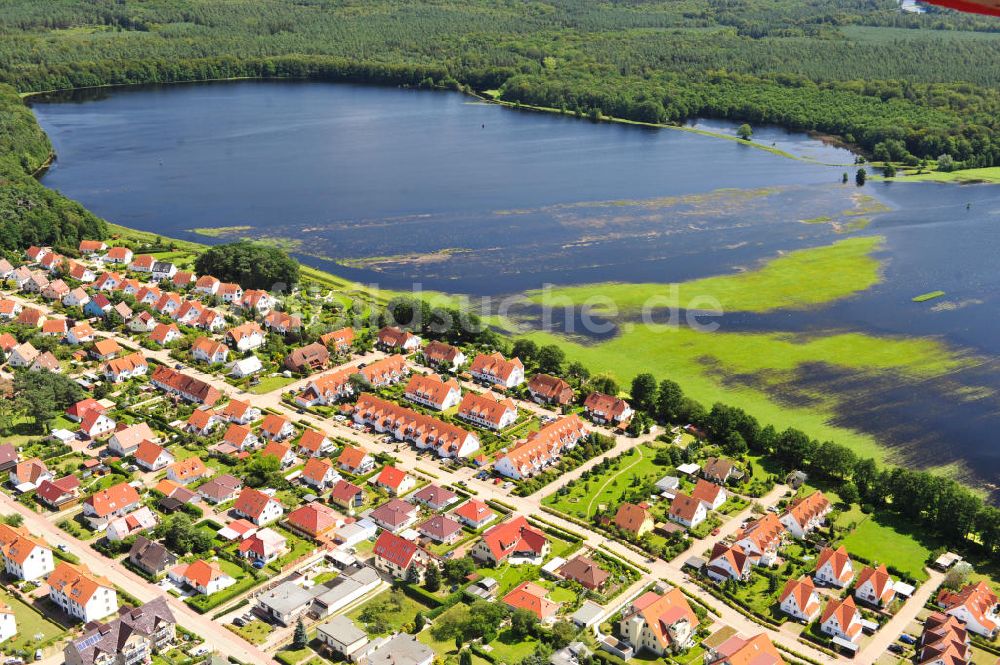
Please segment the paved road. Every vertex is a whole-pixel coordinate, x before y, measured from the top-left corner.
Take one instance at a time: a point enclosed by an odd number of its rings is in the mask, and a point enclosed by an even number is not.
[[[878,659],[897,638],[905,631],[907,626],[915,619],[926,603],[937,590],[945,578],[945,574],[928,568],[929,579],[920,586],[913,595],[900,609],[893,618],[882,627],[863,648],[855,659],[859,662],[871,663]]]
[[[204,637],[207,644],[225,655],[233,655],[247,663],[275,663],[271,656],[250,644],[210,618],[196,613],[180,600],[166,593],[160,588],[93,550],[86,544],[65,533],[38,513],[15,501],[5,494],[0,493],[0,503],[4,508],[4,513],[16,512],[24,516],[26,529],[42,538],[53,548],[63,545],[80,558],[80,562],[96,574],[106,578],[144,603],[161,596],[166,598],[180,625]]]

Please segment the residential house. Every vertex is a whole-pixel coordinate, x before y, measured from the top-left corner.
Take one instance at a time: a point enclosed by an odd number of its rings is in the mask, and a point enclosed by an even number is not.
[[[706,508],[710,510],[716,510],[722,506],[726,501],[728,497],[726,490],[720,485],[714,483],[703,479],[698,479],[695,487],[690,495],[706,504]]]
[[[971,647],[968,631],[963,623],[955,617],[941,612],[934,612],[924,620],[922,633],[916,648],[918,665],[966,665],[972,661]]]
[[[880,565],[876,568],[869,566],[863,568],[857,579],[854,590],[854,595],[857,600],[877,607],[883,607],[889,604],[895,596],[894,583],[885,565]]]
[[[435,375],[413,374],[404,390],[404,397],[410,401],[439,411],[443,411],[458,405],[461,400],[461,390],[458,384],[454,379],[446,381]]]
[[[392,496],[400,496],[405,494],[411,490],[416,485],[416,480],[408,474],[394,466],[390,465],[386,465],[372,482],[374,486],[381,488],[388,492]]]
[[[114,431],[116,427],[115,421],[105,414],[103,410],[92,409],[88,409],[84,414],[80,422],[80,431],[93,439],[98,439]]]
[[[372,510],[369,516],[378,526],[390,532],[397,533],[415,524],[418,516],[418,511],[416,507],[409,503],[400,499],[393,498]]]
[[[134,454],[135,461],[137,465],[149,471],[159,471],[165,468],[174,462],[174,455],[161,446],[148,440],[142,440],[139,444]]]
[[[357,662],[354,656],[360,652],[365,652],[365,648],[369,643],[368,634],[356,626],[352,620],[343,615],[338,615],[317,627],[317,639],[322,645],[322,650],[335,658],[350,662]]]
[[[91,255],[103,252],[107,250],[107,246],[105,242],[98,240],[81,240],[78,246],[78,250],[81,255]]]
[[[443,510],[458,499],[458,495],[452,491],[433,484],[429,484],[415,492],[411,498],[411,500],[423,505],[433,511]]]
[[[171,394],[175,394],[188,401],[211,406],[222,396],[217,389],[202,380],[189,376],[165,366],[158,366],[151,376],[151,384]]]
[[[131,332],[141,334],[146,333],[150,333],[159,325],[155,317],[150,313],[146,311],[142,311],[131,318],[128,322],[127,327]]]
[[[188,564],[180,564],[169,570],[168,575],[174,582],[190,588],[199,594],[210,595],[227,588],[236,583],[235,579],[223,571],[220,565],[214,561],[210,563],[200,559]]]
[[[117,290],[122,283],[124,278],[118,272],[103,272],[94,282],[94,290],[105,292],[109,292]]]
[[[39,351],[29,342],[25,342],[13,348],[7,356],[7,362],[11,367],[18,368],[23,368],[30,367],[39,354]]]
[[[457,541],[463,532],[462,527],[460,523],[444,515],[433,515],[418,526],[417,531],[423,536],[436,543],[451,543]]]
[[[296,460],[295,454],[292,450],[290,445],[285,444],[275,441],[271,441],[261,450],[260,457],[273,457],[279,461],[280,468],[285,468],[292,465]]]
[[[737,479],[741,478],[743,474],[735,465],[732,461],[724,458],[710,457],[705,460],[705,463],[701,470],[702,477],[710,481],[721,485],[726,483],[729,479]]]
[[[524,382],[524,366],[518,357],[508,360],[499,352],[491,354],[479,354],[473,361],[469,370],[472,377],[478,381],[488,384],[501,386],[510,389]]]
[[[589,432],[581,419],[575,415],[569,415],[543,426],[540,430],[531,433],[525,441],[516,445],[496,460],[493,467],[496,472],[504,476],[517,480],[534,475],[556,461],[564,450],[573,448],[579,440],[587,436]]]
[[[16,318],[23,309],[23,305],[18,301],[7,299],[0,299],[0,319],[6,320],[8,321]]]
[[[359,398],[354,408],[353,417],[355,422],[372,426],[377,432],[387,432],[393,435],[396,439],[413,442],[418,449],[434,449],[440,457],[460,458],[469,456],[479,449],[479,440],[476,435],[460,427],[431,416],[426,415],[387,400],[382,399],[365,392]]]
[[[503,597],[503,603],[513,611],[520,610],[529,612],[542,623],[549,623],[553,622],[561,604],[547,598],[549,590],[531,581],[524,581]]]
[[[242,481],[238,478],[229,474],[221,474],[216,476],[197,488],[198,494],[207,502],[211,504],[217,504],[235,500],[242,489]]]
[[[519,515],[486,530],[469,554],[474,558],[495,566],[512,558],[517,561],[528,561],[541,562],[548,553],[550,546],[548,539],[540,530],[530,525],[524,517]]]
[[[82,287],[78,287],[71,290],[62,297],[62,304],[67,307],[82,307],[90,301],[90,297]]]
[[[602,588],[611,575],[591,559],[581,555],[577,555],[559,568],[558,573],[562,578],[576,582],[590,591],[597,591]]]
[[[110,360],[118,355],[122,350],[121,346],[114,339],[104,338],[95,341],[90,351],[90,355],[96,360],[101,361],[105,361]]]
[[[938,594],[936,601],[938,606],[942,608],[945,614],[952,616],[965,623],[967,630],[990,640],[995,639],[1000,629],[1000,607],[998,607],[998,597],[984,580],[974,584],[968,584],[957,592],[946,589],[942,589]]]
[[[359,373],[374,387],[379,388],[395,384],[403,380],[411,372],[403,356],[393,355],[378,360],[360,369]]]
[[[299,507],[289,513],[286,520],[286,525],[296,531],[316,540],[325,540],[331,538],[333,534],[343,523],[342,518],[332,509],[318,502],[312,502]]]
[[[249,520],[259,527],[280,519],[284,511],[282,504],[271,496],[259,490],[245,486],[237,498],[233,508],[236,514]]]
[[[191,483],[202,479],[211,474],[210,470],[198,456],[187,458],[183,460],[175,462],[167,468],[166,478],[175,483],[185,486]]]
[[[263,366],[260,360],[257,356],[250,356],[248,357],[239,359],[232,362],[229,366],[229,375],[235,378],[240,379],[252,376],[259,373],[263,370]]]
[[[69,475],[53,480],[44,480],[39,483],[34,496],[44,504],[53,509],[57,510],[79,499],[80,480],[75,475]]]
[[[616,513],[614,520],[614,525],[619,529],[638,537],[653,530],[654,526],[654,519],[647,503],[634,504],[626,502],[620,505]]]
[[[248,426],[240,425],[234,422],[229,425],[223,437],[223,443],[231,446],[237,451],[246,451],[256,448],[260,443],[259,439]]]
[[[176,317],[184,303],[184,299],[178,294],[171,292],[164,292],[153,306],[154,310],[162,315],[170,316],[172,318]]]
[[[185,429],[190,432],[202,436],[208,436],[222,420],[221,416],[213,410],[209,408],[202,407],[194,410],[189,417],[185,424]]]
[[[834,599],[829,600],[821,616],[820,623],[820,630],[824,633],[833,637],[838,637],[856,643],[860,638],[862,631],[862,618],[852,596],[848,595],[844,600]]]
[[[194,290],[201,294],[210,296],[214,295],[218,292],[221,282],[216,278],[210,275],[203,275],[198,278],[195,284]]]
[[[321,492],[334,485],[341,477],[335,470],[330,460],[313,457],[310,457],[306,462],[303,468],[301,477],[304,482],[317,490]]]
[[[157,261],[153,263],[151,271],[151,278],[156,281],[169,280],[177,273],[177,268],[173,263],[161,261]]]
[[[43,325],[47,317],[38,309],[30,307],[24,307],[21,311],[16,320],[16,323],[23,326],[31,328],[38,328]]]
[[[7,575],[16,579],[31,581],[39,580],[54,570],[55,566],[52,550],[45,543],[29,534],[23,527],[16,527],[0,523],[0,552]]]
[[[271,311],[264,319],[264,326],[270,331],[284,335],[290,332],[296,332],[301,330],[302,326],[302,319],[298,316],[290,315],[284,312],[278,311]],[[326,344],[322,344],[325,348]]]
[[[400,537],[389,531],[383,531],[375,542],[373,550],[375,568],[398,579],[422,582],[427,565],[436,565],[429,554],[422,548],[413,542]]]
[[[19,462],[9,471],[9,482],[13,486],[20,492],[26,492],[34,490],[43,480],[52,480],[52,475],[42,460],[36,457],[31,459]]]
[[[779,598],[779,604],[781,611],[801,622],[807,624],[815,620],[821,609],[820,600],[812,579],[806,575],[800,578],[788,580]]]
[[[41,293],[44,298],[48,300],[61,300],[70,293],[70,288],[62,279],[58,279],[49,283],[46,287],[42,289]]]
[[[346,480],[340,478],[332,487],[329,498],[330,502],[342,508],[350,514],[353,514],[354,510],[364,504],[364,492],[362,488],[353,484]]]
[[[305,390],[296,397],[296,402],[305,407],[320,405],[328,406],[335,404],[345,398],[354,394],[354,389],[350,380],[351,375],[355,373],[356,368],[345,368],[312,378],[306,385]]]
[[[144,536],[137,536],[128,554],[128,559],[135,567],[144,572],[155,577],[164,573],[169,568],[177,564],[177,557],[168,549],[154,540],[150,540]]]
[[[222,416],[229,421],[242,425],[247,425],[254,422],[260,418],[261,412],[259,408],[253,406],[248,402],[233,399],[225,405],[221,412]]]
[[[266,564],[274,561],[288,552],[287,539],[273,529],[265,527],[256,531],[250,536],[239,543],[238,550],[240,555],[246,558]]]
[[[60,562],[46,580],[49,590],[49,598],[66,613],[86,623],[98,620],[115,613],[118,609],[117,596],[114,586],[107,580],[94,574],[84,566],[76,566],[66,562]]]
[[[620,425],[627,424],[633,415],[633,410],[626,401],[616,397],[593,391],[586,399],[584,403],[584,408],[588,417],[595,422],[603,424]]]
[[[428,343],[422,352],[425,365],[434,369],[456,372],[466,362],[467,358],[460,348],[446,343],[434,340]]]
[[[560,378],[546,374],[536,374],[528,381],[528,390],[532,399],[539,404],[549,404],[555,406],[565,406],[572,402],[574,395],[573,389],[567,382]]]
[[[107,539],[112,542],[122,541],[134,535],[153,529],[157,524],[157,518],[148,506],[143,506],[128,514],[109,521],[106,530]]]
[[[111,247],[104,257],[104,263],[125,264],[130,264],[132,261],[134,256],[132,250],[126,247]]]
[[[150,661],[154,653],[167,651],[174,642],[176,622],[163,596],[136,608],[119,608],[117,619],[106,624],[88,625],[84,633],[78,638],[67,643],[64,649],[64,658],[66,665],[128,665]]]
[[[421,344],[421,338],[408,331],[402,330],[397,327],[384,327],[377,333],[376,346],[384,351],[399,351],[405,353],[409,353],[418,350]]]
[[[791,502],[785,512],[781,515],[780,520],[794,538],[803,538],[823,524],[826,516],[832,509],[831,504],[821,492],[816,491],[805,497],[797,499]]]
[[[154,441],[158,440],[157,436],[145,421],[129,426],[122,426],[110,437],[108,448],[114,454],[122,457],[134,455],[140,443],[145,440]]]
[[[719,541],[714,547],[707,563],[706,573],[712,579],[718,582],[722,582],[727,580],[742,581],[748,580],[752,571],[752,562],[746,552],[738,545],[728,545]]]
[[[227,340],[239,351],[245,353],[256,349],[264,345],[266,334],[256,322],[250,321],[230,329],[226,334]]]
[[[150,273],[156,260],[152,255],[146,254],[136,256],[129,262],[128,269],[134,272]]]
[[[287,438],[291,436],[295,433],[295,428],[291,421],[284,417],[276,414],[269,414],[265,416],[261,426],[261,436],[272,441],[279,441]]]
[[[46,351],[37,355],[29,369],[36,372],[40,371],[61,372],[61,366],[55,355],[48,351]]]
[[[517,419],[517,409],[513,401],[509,398],[499,399],[491,393],[482,394],[469,391],[462,399],[458,412],[458,417],[480,427],[495,431],[501,430],[514,424]]]
[[[319,340],[326,346],[339,354],[348,351],[351,347],[355,338],[354,328],[346,327],[321,335]]]
[[[304,456],[313,457],[323,457],[328,455],[334,451],[334,444],[326,435],[319,431],[311,428],[306,428],[296,445],[298,452]]]
[[[190,326],[196,326],[206,308],[200,302],[192,300],[185,300],[175,314],[173,318],[179,323]]]
[[[684,595],[679,588],[674,588],[662,595],[650,591],[644,593],[630,603],[623,612],[619,627],[620,634],[637,652],[646,650],[661,657],[670,653],[690,647],[700,622]]]
[[[194,273],[189,271],[184,271],[178,270],[171,279],[172,284],[179,289],[184,289],[194,284],[196,280],[196,277]]]
[[[818,583],[840,588],[846,587],[854,577],[854,573],[852,563],[846,549],[842,545],[835,550],[828,547],[823,548],[818,556],[813,579]]]
[[[786,529],[775,514],[767,512],[764,516],[750,522],[736,533],[734,539],[750,557],[755,565],[771,566],[777,559],[778,552],[783,540]]]
[[[228,359],[229,350],[225,345],[220,342],[204,337],[198,337],[191,346],[192,357],[197,361],[204,362],[210,364],[218,364],[225,363]]]
[[[267,315],[276,303],[275,299],[270,296],[266,291],[257,289],[245,290],[239,301],[239,307],[245,311],[254,312],[263,315]]]
[[[164,346],[172,343],[182,338],[182,334],[176,324],[172,323],[167,324],[163,323],[158,323],[153,328],[149,335],[149,339],[160,346]]]
[[[136,489],[127,483],[122,482],[105,489],[97,491],[85,500],[83,506],[83,515],[94,530],[103,530],[111,519],[125,515],[140,507],[140,497]]]
[[[293,626],[304,616],[310,608],[313,600],[313,592],[292,581],[285,581],[263,592],[254,599],[254,611],[259,615],[266,616],[270,623],[276,623],[286,626]]]
[[[220,330],[226,326],[226,320],[224,315],[218,311],[210,308],[205,308],[200,314],[196,324],[198,328],[213,333]]]
[[[239,303],[242,299],[244,293],[242,287],[234,283],[220,283],[216,292],[216,295],[221,298],[223,302],[230,304]]]
[[[474,498],[471,498],[453,511],[452,515],[470,528],[477,530],[492,522],[497,516],[495,512],[484,502]]]
[[[347,445],[341,452],[337,460],[338,466],[343,470],[354,475],[364,475],[374,470],[375,464],[375,458],[362,448]]]
[[[112,383],[120,383],[135,378],[147,375],[149,365],[148,362],[141,352],[134,352],[124,356],[107,361],[101,366],[101,371],[105,378]]]
[[[766,633],[761,633],[748,639],[737,635],[730,637],[717,646],[709,647],[704,657],[704,665],[784,665],[786,661],[782,654],[776,648]]]
[[[668,515],[669,519],[685,526],[690,529],[695,528],[707,518],[707,509],[705,503],[691,496],[679,491],[672,500]]]
[[[303,347],[297,348],[287,355],[284,362],[285,368],[292,372],[301,373],[305,373],[317,371],[326,367],[330,358],[330,354],[326,346],[319,342],[315,342]]]

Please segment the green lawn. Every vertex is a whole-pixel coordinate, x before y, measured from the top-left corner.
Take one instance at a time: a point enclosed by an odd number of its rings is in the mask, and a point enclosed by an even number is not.
[[[872,517],[859,524],[857,528],[843,540],[843,545],[847,548],[848,552],[875,562],[884,563],[912,576],[915,580],[922,581],[927,580],[927,575],[923,568],[931,551],[912,536],[891,526],[891,515],[879,514],[878,521]]]
[[[273,630],[271,626],[257,618],[242,627],[237,627],[230,623],[225,626],[230,630],[239,635],[252,644],[260,644],[264,642]]]
[[[530,656],[538,645],[537,639],[516,637],[508,630],[500,633],[496,639],[489,643],[491,655],[495,657],[495,662],[510,665],[518,663],[528,656]]]
[[[379,618],[384,621],[389,632],[401,631],[406,624],[412,623],[417,613],[422,612],[426,614],[430,609],[425,605],[418,602],[401,591],[397,590],[386,590],[355,609],[347,615],[360,627],[365,627],[365,623],[360,617],[365,614],[366,609],[375,609]]]
[[[267,376],[261,377],[258,384],[250,387],[248,392],[259,395],[282,389],[288,385],[297,381],[297,377],[289,378],[281,376]]]
[[[47,619],[33,608],[5,591],[0,591],[0,600],[11,608],[14,612],[18,631],[14,638],[0,645],[0,649],[7,653],[12,653],[18,650],[33,650],[39,643],[44,643],[63,632],[62,628]]]
[[[418,634],[418,640],[432,649],[438,656],[442,658],[449,654],[454,656],[455,652],[454,640],[450,639],[440,641],[435,639],[430,629],[427,629]],[[467,611],[469,606],[464,603],[460,602],[454,605],[438,616],[435,621],[439,623],[455,615],[459,615]]]
[[[538,579],[540,572],[539,566],[529,565],[512,566],[503,564],[497,568],[480,568],[476,572],[484,577],[492,577],[497,580],[499,587],[497,596],[501,598],[507,593],[526,580],[534,580]]]
[[[622,493],[647,482],[654,482],[666,474],[668,469],[655,463],[656,448],[645,444],[635,448],[618,458],[615,468],[599,478],[591,477],[588,481],[577,480],[566,494],[553,493],[543,499],[544,504],[564,513],[583,519],[589,519],[602,504],[616,506]]]

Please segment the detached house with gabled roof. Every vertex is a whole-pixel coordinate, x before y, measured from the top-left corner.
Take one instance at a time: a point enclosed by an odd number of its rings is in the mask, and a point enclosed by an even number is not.
[[[738,544],[728,545],[719,541],[714,547],[707,563],[706,573],[712,579],[719,582],[730,580],[742,582],[748,580],[752,571],[752,565],[749,557]]]
[[[838,637],[853,642],[858,642],[862,633],[862,618],[852,596],[847,596],[844,600],[832,599],[827,603],[820,620],[820,630],[824,633],[833,637]]]
[[[337,460],[338,466],[345,471],[353,475],[365,475],[374,469],[375,465],[375,458],[362,448],[348,445],[346,445],[340,454]]]
[[[226,334],[227,340],[239,351],[243,352],[252,351],[264,345],[266,332],[253,320],[230,329]]]
[[[512,558],[518,562],[541,562],[548,553],[550,548],[549,541],[540,530],[530,525],[524,516],[519,515],[486,530],[473,548],[470,553],[473,558],[494,565],[498,565]]]
[[[171,569],[168,574],[171,580],[190,588],[202,595],[209,595],[225,589],[236,583],[235,579],[223,571],[220,565],[214,561],[210,563],[200,559],[188,564],[181,564]]]
[[[413,494],[411,500],[423,505],[431,510],[436,511],[441,510],[458,500],[458,495],[452,491],[433,484],[425,486]]]
[[[471,498],[451,513],[463,523],[473,529],[478,530],[494,520],[497,516],[495,512],[484,502],[474,498]]]
[[[89,323],[85,322],[80,322],[68,330],[66,338],[67,342],[73,345],[80,345],[93,342],[96,336],[95,332]]]
[[[779,604],[781,611],[803,623],[811,623],[818,615],[821,608],[820,600],[811,577],[804,576],[798,579],[789,579],[786,584],[779,598]]]
[[[499,352],[491,354],[478,354],[470,366],[470,373],[473,378],[485,384],[502,386],[506,388],[513,388],[525,381],[523,364],[519,358],[508,360]]]
[[[317,490],[322,492],[335,483],[342,477],[334,470],[332,462],[326,459],[311,457],[306,462],[303,468],[301,477],[304,482]]]
[[[614,525],[619,529],[638,537],[653,530],[655,524],[653,517],[646,503],[635,504],[626,502],[620,505],[613,520]]]
[[[151,333],[156,327],[158,323],[155,317],[150,313],[146,311],[142,311],[131,318],[128,322],[127,327],[130,332],[142,334],[143,333]]]
[[[235,283],[220,283],[217,290],[216,294],[221,298],[223,302],[231,304],[240,302],[243,297],[244,292],[241,286]]]
[[[107,380],[113,383],[120,383],[135,378],[146,375],[148,371],[148,362],[141,352],[134,352],[122,357],[110,360],[104,363],[101,368],[101,372]]]
[[[278,460],[280,468],[285,468],[291,466],[296,460],[295,455],[290,446],[276,441],[270,441],[260,452],[260,457],[272,457]]]
[[[602,588],[611,575],[591,559],[584,556],[578,555],[571,559],[558,569],[558,574],[564,579],[576,582],[588,590],[596,591]]]
[[[753,564],[768,566],[775,562],[786,530],[774,513],[767,513],[763,516],[750,522],[734,535],[734,540],[751,557]]]
[[[375,568],[399,579],[415,579],[419,582],[423,580],[424,574],[427,566],[436,564],[428,552],[414,543],[398,536],[388,531],[383,531],[375,542],[373,550]]]
[[[191,346],[192,357],[196,360],[210,364],[218,364],[225,363],[228,359],[229,349],[223,343],[204,337],[198,337]]]
[[[223,419],[213,410],[209,408],[202,407],[194,410],[189,417],[185,424],[185,430],[201,436],[206,436],[212,432],[215,428]]]
[[[158,471],[165,468],[174,462],[174,455],[161,446],[148,440],[143,440],[139,444],[134,456],[137,465],[149,471]]]
[[[705,503],[689,495],[678,492],[672,500],[668,515],[669,519],[685,526],[690,529],[697,527],[700,523],[704,522],[707,517],[708,512]]]
[[[145,440],[154,441],[158,440],[157,436],[145,421],[129,426],[125,426],[115,432],[110,439],[108,449],[115,454],[121,457],[133,455],[136,451],[140,443]]]
[[[239,516],[244,517],[258,526],[262,526],[280,519],[284,511],[282,504],[271,496],[259,490],[244,486],[234,505],[234,512]]]
[[[343,479],[336,481],[331,490],[329,498],[330,502],[342,508],[350,514],[353,514],[355,509],[363,505],[365,499],[364,490],[360,487]]]
[[[397,327],[384,327],[377,333],[376,344],[379,348],[385,351],[400,351],[404,353],[409,353],[418,350],[421,344],[421,338],[408,331],[403,330]]]
[[[66,505],[79,499],[80,480],[75,476],[67,475],[61,478],[53,480],[43,480],[36,489],[35,497],[48,507],[57,510]]]
[[[434,369],[444,370],[455,372],[466,362],[467,358],[460,348],[446,343],[434,340],[428,343],[422,352],[425,365]]]
[[[716,510],[722,506],[728,498],[727,492],[722,486],[703,479],[698,479],[695,487],[691,493],[691,496],[703,502],[709,510]]]
[[[894,583],[885,565],[884,564],[877,567],[866,566],[858,576],[855,586],[854,595],[857,600],[875,607],[883,607],[889,604],[895,596],[895,590]]]
[[[103,530],[111,519],[127,514],[137,508],[141,501],[140,497],[136,489],[127,483],[123,482],[105,489],[97,491],[85,500],[83,506],[83,514],[94,530]]]
[[[48,319],[42,324],[41,331],[42,336],[50,336],[62,340],[68,331],[68,323],[66,319]]]
[[[246,451],[257,447],[260,442],[258,438],[248,426],[243,425],[233,422],[228,427],[223,437],[223,442],[232,446],[239,451]]]
[[[139,272],[148,273],[152,271],[152,268],[156,260],[152,255],[146,254],[135,256],[129,264],[128,269],[134,272]]]
[[[563,406],[571,403],[575,394],[572,388],[567,382],[560,378],[546,374],[536,374],[528,381],[528,390],[531,397],[536,403]]]
[[[180,461],[175,462],[168,467],[166,477],[169,480],[180,485],[187,485],[206,477],[211,474],[210,470],[199,457],[194,456]]]
[[[98,439],[114,431],[116,427],[116,422],[103,412],[95,409],[90,409],[85,412],[83,417],[80,422],[80,431],[84,433],[92,439]]]
[[[324,334],[320,336],[320,342],[335,352],[342,353],[350,350],[355,338],[355,333],[352,327],[345,327]]]
[[[814,575],[814,580],[818,583],[839,588],[844,588],[854,579],[853,565],[845,547],[841,546],[836,549],[826,547],[822,549],[817,559]]]
[[[314,342],[303,347],[297,348],[291,351],[286,357],[284,363],[285,368],[293,372],[304,373],[321,370],[326,367],[329,362],[330,354],[326,346],[318,342]]]
[[[81,255],[91,255],[106,251],[107,247],[106,243],[100,240],[88,240],[81,240],[78,246],[78,250]]]
[[[16,527],[5,524],[0,524],[0,556],[2,556],[5,570],[8,575],[16,579],[32,581],[40,579],[52,572],[55,567],[52,550],[40,540],[32,536],[23,527]]]
[[[69,307],[82,307],[88,303],[90,299],[90,297],[82,287],[78,287],[71,290],[63,296],[61,301],[64,306]]]
[[[128,264],[132,262],[134,254],[133,254],[132,250],[126,247],[119,246],[110,248],[104,257],[104,263]]]
[[[679,588],[674,588],[662,595],[651,591],[643,594],[631,602],[623,612],[619,627],[621,635],[637,652],[646,650],[660,656],[690,647],[700,622],[684,595]]]
[[[39,355],[38,350],[29,342],[25,342],[13,348],[8,355],[7,362],[11,367],[20,368],[29,367]]]
[[[215,295],[219,290],[221,283],[218,279],[210,275],[202,275],[196,281],[194,289],[198,293],[209,296]]]
[[[369,516],[378,526],[391,532],[396,533],[415,524],[419,513],[415,506],[401,499],[393,498],[372,510]]]
[[[172,323],[167,324],[163,323],[158,323],[153,328],[149,335],[149,339],[160,346],[164,346],[181,339],[182,335],[176,324]]]
[[[278,311],[272,311],[264,318],[264,326],[269,330],[283,335],[301,330],[302,326],[302,319],[298,316],[290,315],[284,312]]]
[[[259,419],[261,414],[260,409],[252,405],[248,402],[232,399],[222,409],[221,414],[224,418],[232,422],[243,425],[247,425]]]
[[[272,441],[279,441],[285,439],[294,434],[295,430],[294,425],[285,417],[275,414],[267,414],[261,425],[261,436]]]
[[[530,581],[524,581],[503,597],[503,603],[512,610],[523,610],[529,612],[542,623],[550,623],[554,620],[561,604],[548,598],[548,589]]]
[[[311,428],[306,428],[296,445],[298,452],[302,455],[312,457],[323,457],[333,452],[334,448],[334,444],[326,435],[319,431]]]
[[[414,478],[405,472],[392,465],[386,465],[378,475],[373,479],[372,484],[387,491],[392,496],[399,496],[407,493],[415,486],[416,482]]]
[[[587,416],[593,421],[601,424],[620,425],[627,424],[633,415],[633,410],[626,401],[616,397],[597,392],[593,392],[585,398],[584,407]]]
[[[94,574],[84,566],[75,566],[66,562],[60,562],[46,580],[49,587],[49,598],[65,612],[85,623],[98,620],[115,613],[118,609],[117,596],[113,584],[107,580]]]

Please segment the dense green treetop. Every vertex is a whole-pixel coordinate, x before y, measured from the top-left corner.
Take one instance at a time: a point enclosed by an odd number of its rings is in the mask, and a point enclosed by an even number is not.
[[[299,282],[300,265],[280,248],[256,242],[242,240],[212,247],[198,256],[195,262],[195,268],[198,273],[212,275],[225,282],[236,282],[245,289],[284,290]]]

